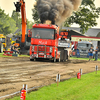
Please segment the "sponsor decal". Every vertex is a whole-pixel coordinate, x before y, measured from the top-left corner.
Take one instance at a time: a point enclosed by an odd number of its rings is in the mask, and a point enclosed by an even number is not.
[[[39,45],[40,44],[44,45],[47,44],[47,41],[39,41]]]

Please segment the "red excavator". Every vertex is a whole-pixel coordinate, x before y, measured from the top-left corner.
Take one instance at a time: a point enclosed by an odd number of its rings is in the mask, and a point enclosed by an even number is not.
[[[22,32],[22,35],[19,37],[18,38],[15,45],[18,45],[20,49],[19,52],[20,50],[20,54],[29,54],[29,50],[31,41],[31,39],[30,35],[26,34],[26,30],[27,22],[26,15],[25,4],[24,0],[19,0],[19,1],[15,3],[14,1],[14,4],[16,8],[16,12],[21,12],[22,22],[22,30],[21,28]],[[29,33],[30,33],[30,32],[29,31]]]

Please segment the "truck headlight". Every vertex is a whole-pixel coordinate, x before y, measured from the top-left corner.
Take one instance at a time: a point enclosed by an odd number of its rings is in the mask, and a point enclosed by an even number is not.
[[[50,47],[50,52],[52,52],[52,47]]]
[[[34,51],[34,46],[32,46],[32,51]]]

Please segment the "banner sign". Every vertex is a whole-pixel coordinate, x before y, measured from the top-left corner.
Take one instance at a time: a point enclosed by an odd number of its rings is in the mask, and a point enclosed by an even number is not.
[[[73,41],[81,41],[79,40],[86,41],[100,41],[100,38],[96,37],[88,37],[84,36],[86,37],[80,37],[82,36],[78,37],[80,36],[76,37],[72,36],[71,39]]]

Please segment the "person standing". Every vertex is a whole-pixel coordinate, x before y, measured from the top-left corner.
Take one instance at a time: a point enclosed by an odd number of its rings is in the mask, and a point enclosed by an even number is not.
[[[95,52],[95,60],[93,61],[97,61],[98,57],[98,51],[99,51],[98,47],[96,47]]]
[[[89,62],[91,58],[92,60],[93,58],[93,52],[94,50],[92,46],[91,47],[89,50]]]

